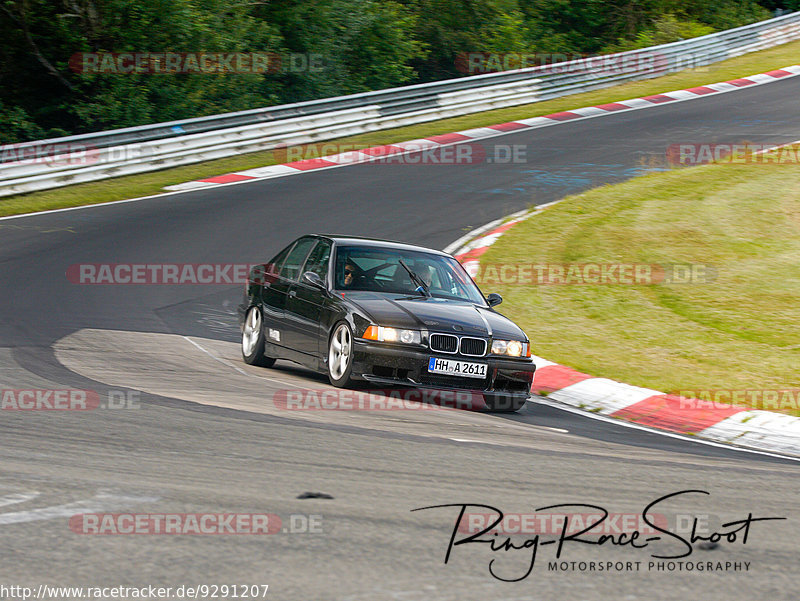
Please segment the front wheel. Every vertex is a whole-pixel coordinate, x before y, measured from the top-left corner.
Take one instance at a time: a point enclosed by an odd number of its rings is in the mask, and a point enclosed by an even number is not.
[[[329,340],[328,363],[328,377],[332,385],[341,388],[349,387],[352,383],[351,375],[353,364],[353,338],[351,328],[347,323],[343,322],[336,326]]]
[[[258,307],[254,306],[249,309],[244,322],[242,330],[242,355],[244,360],[247,364],[265,367],[271,367],[275,362],[276,359],[264,356],[265,341],[263,329],[263,323],[261,311]]]

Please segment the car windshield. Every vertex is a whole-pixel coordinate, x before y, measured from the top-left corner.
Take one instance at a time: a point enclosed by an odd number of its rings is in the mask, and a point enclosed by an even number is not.
[[[432,297],[466,301],[486,305],[485,300],[477,287],[461,265],[453,258],[436,254],[408,250],[365,246],[339,246],[336,253],[335,266],[335,287],[339,290],[369,291],[426,297],[428,292]],[[401,265],[400,260],[425,284],[424,288],[414,282],[408,270]]]

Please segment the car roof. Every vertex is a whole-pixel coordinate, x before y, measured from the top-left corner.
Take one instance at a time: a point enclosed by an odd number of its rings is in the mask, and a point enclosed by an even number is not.
[[[319,234],[313,234],[313,236],[326,238],[331,240],[337,245],[355,245],[400,250],[407,250],[425,252],[445,256],[450,256],[442,251],[421,246],[394,241],[374,238],[341,235]]]

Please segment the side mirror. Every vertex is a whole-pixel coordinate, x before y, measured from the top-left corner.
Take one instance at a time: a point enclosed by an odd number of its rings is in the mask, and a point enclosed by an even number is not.
[[[496,293],[491,293],[486,297],[487,303],[488,301],[489,306],[493,307],[498,305],[503,302],[502,296]]]
[[[303,272],[302,281],[313,286],[324,290],[326,287],[319,275],[311,271]]]

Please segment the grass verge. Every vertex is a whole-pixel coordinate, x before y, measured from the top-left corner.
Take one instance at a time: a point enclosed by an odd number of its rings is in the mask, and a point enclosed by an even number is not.
[[[485,291],[502,293],[506,301],[501,308],[530,334],[535,354],[588,373],[662,391],[768,409],[800,415],[800,343],[800,165],[796,164],[717,164],[653,174],[575,195],[510,229],[482,256],[478,282]],[[551,271],[507,271],[504,279],[501,265],[555,265],[565,267],[565,282],[570,271],[564,264],[680,264],[712,266],[697,272],[693,283],[648,283],[637,285],[540,285]],[[523,273],[525,284],[511,283]],[[582,281],[573,273],[572,282]]]
[[[543,102],[489,111],[410,126],[381,131],[330,141],[332,145],[338,144],[365,147],[392,143],[477,127],[485,126],[587,106],[602,104],[732,79],[796,64],[800,48],[800,40],[770,49],[727,60],[714,65],[640,82],[633,82],[593,92],[578,94]],[[8,197],[0,199],[0,216],[100,203],[161,193],[166,186],[222,174],[280,163],[283,155],[275,156],[272,151],[264,151],[133,176],[128,176]]]

